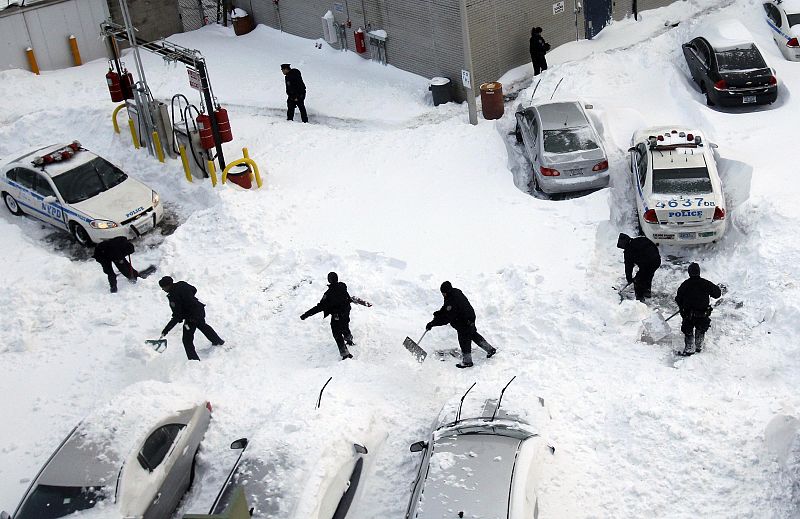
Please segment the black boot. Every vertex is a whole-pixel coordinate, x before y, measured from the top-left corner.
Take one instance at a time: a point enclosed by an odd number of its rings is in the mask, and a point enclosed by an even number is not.
[[[695,353],[694,338],[693,334],[685,334],[685,348],[681,355],[687,356],[691,355]]]
[[[110,293],[117,293],[117,287],[116,283],[110,285]]]
[[[704,339],[704,334],[702,333],[697,333],[695,337],[695,351],[696,353],[700,353],[702,351]]]
[[[472,357],[471,353],[462,353],[462,362],[457,364],[457,368],[463,369],[464,368],[468,368],[473,366]]]

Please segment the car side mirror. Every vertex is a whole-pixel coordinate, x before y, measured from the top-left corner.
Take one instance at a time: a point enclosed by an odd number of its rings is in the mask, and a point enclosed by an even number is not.
[[[548,448],[552,456],[555,452],[555,447],[551,445],[548,445]]]
[[[58,202],[57,198],[51,195],[49,196],[44,197],[43,202],[45,204],[53,204]],[[3,519],[1,515],[0,519]]]
[[[419,441],[414,443],[410,446],[410,452],[418,452],[422,451],[427,448],[428,444],[427,442],[423,441]]]
[[[629,154],[630,152],[634,152],[638,149],[634,146],[633,146],[628,149]]]
[[[709,145],[711,148],[716,149],[719,147],[716,143],[710,142]]]
[[[248,444],[249,443],[247,438],[241,438],[234,441],[229,445],[232,450],[245,449]]]
[[[587,109],[593,109],[593,105],[588,103],[584,105],[584,108]]]
[[[363,454],[367,454],[368,452],[367,448],[366,447],[359,444],[355,444],[354,442],[354,448],[357,453]]]

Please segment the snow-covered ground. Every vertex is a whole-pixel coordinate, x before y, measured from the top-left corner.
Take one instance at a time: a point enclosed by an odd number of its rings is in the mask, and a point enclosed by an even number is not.
[[[643,21],[616,22],[595,39],[555,48],[536,95],[548,97],[562,77],[557,96],[577,96],[591,103],[611,158],[611,187],[572,200],[546,200],[524,193],[526,164],[512,137],[514,108],[531,97],[529,65],[510,71],[500,80],[525,88],[501,120],[468,125],[465,105],[431,106],[425,79],[260,26],[245,37],[216,26],[172,37],[176,43],[201,50],[208,61],[215,92],[230,114],[235,140],[224,148],[230,162],[246,147],[265,173],[265,189],[250,192],[186,182],[177,160],[162,165],[113,132],[103,61],[35,76],[23,71],[0,72],[0,157],[39,144],[76,139],[158,190],[166,204],[168,225],[139,241],[135,265],[158,264],[159,274],[111,294],[99,266],[65,236],[34,221],[1,211],[0,392],[0,508],[13,509],[35,473],[75,423],[134,382],[150,380],[203,388],[215,414],[202,447],[197,479],[180,512],[206,512],[235,457],[227,445],[239,436],[251,437],[250,455],[286,462],[274,486],[281,517],[289,517],[320,453],[344,436],[365,437],[376,428],[389,434],[374,455],[356,518],[402,518],[419,459],[407,446],[426,437],[441,406],[476,382],[474,400],[496,394],[514,374],[503,405],[523,413],[543,396],[553,417],[545,431],[558,450],[543,474],[541,517],[797,517],[800,512],[789,473],[765,440],[765,427],[775,415],[797,416],[800,320],[795,204],[799,194],[796,143],[800,65],[784,61],[769,34],[759,1],[695,0],[644,13]],[[653,287],[666,312],[690,261],[700,262],[704,277],[728,285],[728,294],[716,309],[704,352],[672,366],[668,346],[638,343],[639,321],[651,311],[639,302],[620,301],[611,286],[623,284],[622,254],[615,247],[617,232],[636,232],[626,152],[634,129],[661,124],[698,125],[710,135],[725,160],[731,224],[720,244],[688,249],[662,247],[663,263]],[[691,81],[680,48],[696,24],[711,17],[737,17],[750,29],[781,82],[775,105],[746,110],[711,110]],[[405,335],[417,339],[442,300],[437,287],[445,278],[464,291],[476,308],[479,329],[501,352],[489,361],[477,352],[475,369],[457,371],[452,360],[419,364],[401,347]],[[187,363],[176,329],[164,354],[149,351],[142,340],[157,337],[170,310],[156,280],[165,273],[194,284],[228,350],[213,348],[197,333],[201,363]],[[326,320],[298,316],[319,301],[328,271],[337,271],[352,293],[373,302],[373,308],[353,307],[354,360],[340,363]],[[142,54],[153,95],[166,100],[179,91],[198,102],[182,68]],[[308,87],[309,124],[286,122],[281,62],[300,68]],[[456,347],[455,332],[437,327],[421,343],[426,349]],[[320,388],[332,376],[319,410],[314,409]]]

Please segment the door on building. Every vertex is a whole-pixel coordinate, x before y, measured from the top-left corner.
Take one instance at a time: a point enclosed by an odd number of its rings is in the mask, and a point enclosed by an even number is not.
[[[583,4],[585,35],[585,39],[591,39],[596,35],[609,23],[612,18],[612,0],[584,0]]]

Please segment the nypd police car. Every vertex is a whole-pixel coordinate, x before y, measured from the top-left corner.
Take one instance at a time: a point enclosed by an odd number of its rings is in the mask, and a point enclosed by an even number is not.
[[[800,0],[772,0],[764,3],[763,6],[766,16],[766,21],[771,31],[773,39],[781,52],[787,60],[800,61],[800,43],[797,41],[800,36]]]
[[[726,228],[726,207],[722,184],[718,174],[713,144],[707,142],[700,131],[685,128],[660,127],[637,131],[633,136],[630,152],[630,164],[635,188],[638,218],[643,233],[654,242],[683,245],[714,242],[722,237]]]
[[[82,147],[78,141],[68,144],[51,145],[0,161],[0,193],[9,211],[15,215],[27,214],[69,232],[81,244],[85,246],[119,236],[133,238],[153,229],[163,218],[163,208],[155,191],[124,173],[111,163]]]

